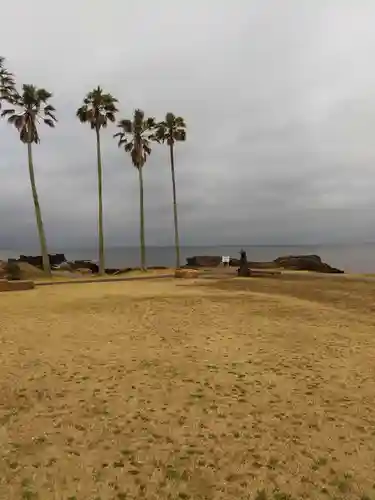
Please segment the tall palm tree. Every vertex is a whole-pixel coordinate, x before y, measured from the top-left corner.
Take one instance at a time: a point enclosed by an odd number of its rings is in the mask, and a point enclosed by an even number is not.
[[[119,147],[123,146],[126,152],[130,154],[133,165],[137,168],[139,176],[140,202],[140,255],[141,269],[145,271],[146,267],[145,227],[144,222],[144,202],[143,179],[143,168],[146,162],[147,158],[151,153],[150,141],[155,131],[156,122],[154,118],[145,118],[143,110],[136,109],[132,120],[128,119],[119,120],[118,127],[122,130],[113,136],[119,138],[118,143]]]
[[[15,83],[14,76],[5,66],[5,58],[0,55],[0,110],[2,105],[2,101],[10,102],[15,94],[16,93],[15,88]]]
[[[172,181],[173,197],[174,224],[176,259],[176,267],[180,268],[180,245],[179,241],[178,218],[177,207],[175,174],[174,157],[174,151],[175,143],[177,142],[186,140],[186,125],[184,119],[181,117],[177,117],[172,113],[168,112],[165,117],[165,119],[157,124],[157,129],[154,138],[157,142],[165,143],[169,146]]]
[[[83,105],[77,110],[76,115],[82,123],[88,123],[95,132],[96,136],[98,188],[98,234],[99,256],[99,274],[103,275],[105,271],[104,243],[103,220],[102,178],[102,162],[101,151],[100,132],[101,128],[106,128],[109,122],[115,122],[115,115],[118,110],[116,106],[118,100],[108,93],[104,93],[102,88],[99,86],[87,94],[83,101]]]
[[[53,128],[57,120],[55,116],[55,108],[51,105],[47,103],[53,94],[42,88],[38,88],[33,85],[24,84],[22,88],[22,93],[14,93],[9,101],[14,105],[14,109],[6,109],[2,112],[2,116],[8,116],[8,122],[14,126],[19,133],[21,142],[27,144],[29,173],[36,218],[42,256],[43,268],[48,275],[51,275],[51,271],[45,234],[39,202],[36,186],[32,152],[32,144],[38,144],[40,140],[37,124],[38,126],[40,120],[49,127]]]

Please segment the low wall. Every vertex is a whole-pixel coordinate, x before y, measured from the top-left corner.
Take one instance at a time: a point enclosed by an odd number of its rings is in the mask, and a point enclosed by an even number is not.
[[[21,281],[13,280],[15,281],[0,280],[0,292],[15,291],[20,291],[34,289],[35,285],[33,281],[19,280]]]

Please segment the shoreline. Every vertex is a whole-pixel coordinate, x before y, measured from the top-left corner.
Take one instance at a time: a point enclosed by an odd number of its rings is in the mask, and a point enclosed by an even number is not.
[[[347,273],[354,274],[366,274],[375,272],[375,244],[370,243],[362,244],[349,244],[345,246],[331,244],[322,246],[316,245],[307,245],[303,247],[286,245],[271,245],[267,246],[255,245],[244,246],[249,261],[270,261],[284,254],[317,254],[321,256],[322,260],[337,268],[342,269]],[[139,252],[137,247],[106,247],[106,268],[139,268]],[[181,252],[182,264],[185,264],[185,259],[194,255],[230,255],[236,259],[240,247],[232,245],[227,246],[221,245],[212,247],[192,246],[181,246]],[[147,248],[147,261],[148,267],[172,267],[175,262],[175,252],[173,246],[153,246]],[[94,248],[68,249],[65,253],[67,260],[96,260],[97,254]],[[1,249],[0,254],[0,260],[6,260],[14,257],[18,258],[20,254],[33,255],[39,255],[36,249],[17,250]],[[49,253],[55,253],[62,250],[53,248]]]

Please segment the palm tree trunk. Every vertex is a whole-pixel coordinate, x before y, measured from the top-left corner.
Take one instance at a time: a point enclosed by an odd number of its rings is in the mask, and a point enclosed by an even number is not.
[[[141,267],[142,271],[146,271],[146,260],[145,237],[144,213],[144,203],[143,180],[143,170],[142,166],[138,167],[139,176],[140,198],[140,253]]]
[[[99,128],[96,128],[97,152],[97,158],[98,180],[98,235],[99,257],[99,274],[104,276],[105,272],[104,242],[103,223],[103,210],[102,187],[102,165],[101,156],[100,133]]]
[[[37,191],[36,186],[34,170],[32,154],[32,145],[29,141],[27,144],[28,152],[28,161],[29,173],[33,199],[39,237],[42,257],[43,267],[44,270],[50,278],[52,276],[51,271],[50,263],[47,246],[45,233],[43,224]]]
[[[178,219],[177,211],[176,188],[175,176],[174,161],[174,148],[173,144],[170,144],[170,153],[171,171],[172,177],[173,199],[174,223],[175,242],[176,260],[176,269],[180,268],[180,246],[179,242]]]

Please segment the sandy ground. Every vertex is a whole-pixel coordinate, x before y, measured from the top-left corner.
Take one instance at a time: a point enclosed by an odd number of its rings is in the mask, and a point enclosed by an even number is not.
[[[270,278],[236,279],[167,280],[150,282],[99,283],[42,287],[26,292],[2,293],[0,299],[0,499],[78,500],[153,499],[286,499],[290,498],[375,499],[375,285],[372,281],[285,276]]]

